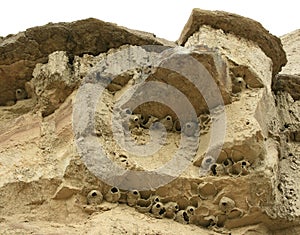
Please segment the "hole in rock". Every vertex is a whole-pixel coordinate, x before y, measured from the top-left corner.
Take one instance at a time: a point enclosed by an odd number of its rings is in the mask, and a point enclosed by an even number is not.
[[[119,190],[115,187],[111,188],[111,190],[112,193],[117,193],[118,191]]]
[[[163,215],[166,211],[164,208],[159,211],[159,215]]]
[[[189,220],[189,218],[186,212],[183,212],[183,216],[184,220],[188,222]]]

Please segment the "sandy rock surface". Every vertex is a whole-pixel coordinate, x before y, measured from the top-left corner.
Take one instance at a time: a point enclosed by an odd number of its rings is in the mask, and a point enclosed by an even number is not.
[[[143,45],[156,45],[173,44],[165,40],[157,39],[153,34],[132,30],[95,19],[90,18],[70,23],[50,23],[44,26],[40,26],[28,29],[24,32],[14,35],[10,35],[1,39],[0,43],[0,105],[10,104],[16,101],[15,91],[18,89],[24,89],[25,82],[31,80],[34,67],[38,63],[46,63],[50,53],[57,51],[65,51],[71,56],[89,54],[96,55],[100,53],[105,52],[111,48],[116,48],[124,44]]]
[[[300,30],[298,29],[288,34],[284,35],[280,38],[282,42],[284,50],[285,50],[288,61],[288,63],[283,68],[281,72],[281,73],[286,74],[291,74],[293,75],[300,74],[299,66],[298,65],[300,58],[300,52],[299,54],[300,49],[299,40],[300,34]]]
[[[178,41],[179,45],[183,45],[193,33],[197,32],[199,27],[205,25],[210,26],[215,29],[222,29],[226,33],[230,33],[235,35],[239,37],[245,38],[256,43],[262,50],[266,55],[272,59],[273,63],[273,73],[275,74],[279,72],[282,66],[284,66],[287,62],[284,50],[282,49],[282,45],[279,39],[273,35],[272,35],[259,23],[251,19],[234,14],[229,13],[220,11],[212,11],[214,12],[198,9],[193,9],[191,15],[182,32]]]
[[[300,160],[300,115],[298,59],[297,45],[300,40],[298,30],[282,37],[283,48],[279,39],[267,32],[258,22],[225,12],[211,12],[195,9],[187,23],[178,42],[182,47],[147,33],[138,32],[94,19],[36,27],[19,34],[0,39],[0,188],[0,234],[228,234],[298,234],[300,214]],[[288,62],[279,75],[280,68],[286,64],[285,48]]]

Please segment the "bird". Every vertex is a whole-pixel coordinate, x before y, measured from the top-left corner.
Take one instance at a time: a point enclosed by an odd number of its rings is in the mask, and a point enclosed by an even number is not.
[[[190,215],[194,215],[194,213],[196,209],[194,206],[188,206],[186,209],[187,214],[190,216]]]
[[[212,174],[216,176],[221,176],[225,174],[226,173],[224,165],[216,163],[215,163],[211,165],[210,168]]]
[[[181,132],[181,127],[180,122],[178,119],[174,121],[173,127],[173,131],[179,133]]]
[[[227,158],[222,162],[222,166],[223,164],[225,174],[230,174],[232,170],[232,165],[234,164],[232,160],[233,159]]]
[[[151,197],[150,195],[150,199],[152,203],[153,204],[154,204],[158,202],[162,202],[162,198],[160,196],[156,195],[152,195]]]
[[[250,163],[248,161],[242,160],[240,161],[239,161],[235,163],[231,166],[230,173],[236,175],[245,175],[249,174],[249,172],[248,168],[250,165]]]
[[[135,207],[137,211],[142,212],[140,213],[145,213],[150,212],[151,209],[153,204],[151,200],[149,199],[138,199]]]

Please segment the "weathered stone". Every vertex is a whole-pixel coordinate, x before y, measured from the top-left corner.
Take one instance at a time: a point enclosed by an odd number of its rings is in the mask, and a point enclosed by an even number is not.
[[[300,62],[300,29],[299,29],[284,35],[280,37],[281,40],[285,51],[287,56],[288,62],[282,69],[281,73],[284,74],[296,75],[300,75],[299,60]]]
[[[176,89],[187,98],[195,110],[197,115],[205,112],[220,105],[231,103],[231,80],[229,76],[226,62],[217,51],[207,48],[203,48],[200,50],[193,48],[186,49],[176,48],[175,50],[167,52],[166,55],[162,54],[158,61],[157,69],[146,78],[146,82],[151,81],[162,82],[163,84],[167,84]],[[169,108],[158,103],[146,103],[135,109],[135,112],[144,114],[146,116],[153,115],[159,118],[163,118],[167,115],[171,115],[174,121],[177,118],[170,107],[180,107],[182,113],[186,114],[185,121],[189,121],[188,113],[189,114],[188,108],[178,96],[174,95],[173,91],[167,88],[159,95],[161,100],[168,100],[169,104],[171,104]],[[157,96],[157,94],[151,94],[151,90],[150,93],[145,93],[144,96],[149,98]],[[143,97],[135,97],[132,99],[136,102]],[[129,107],[132,105],[128,102]],[[144,90],[142,86],[141,91]]]
[[[175,44],[162,39],[156,38],[153,34],[132,30],[95,19],[91,18],[70,23],[50,23],[44,26],[34,27],[15,35],[10,35],[0,41],[0,105],[5,105],[8,101],[15,100],[15,90],[19,88],[24,88],[25,82],[31,79],[33,69],[37,63],[47,63],[48,55],[56,51],[66,51],[71,60],[76,55],[90,54],[95,55],[107,51],[111,48],[117,48],[124,44],[139,45],[170,45],[174,46]]]
[[[37,64],[33,72],[33,78],[30,83],[30,85],[34,90],[34,94],[37,98],[37,100],[42,116],[47,116],[55,111],[65,100],[71,93],[74,89],[79,84],[80,78],[74,76],[72,73],[69,62],[66,52],[55,52],[51,54],[50,53],[48,63],[44,65],[40,64]]]
[[[277,178],[274,184],[278,185],[277,190],[273,190],[277,198],[276,202],[274,206],[279,218],[285,218],[289,220],[294,220],[300,216],[300,211],[299,207],[300,203],[300,196],[299,198],[300,187],[298,183],[300,179],[299,168],[300,170],[300,163],[299,159],[300,153],[300,143],[296,141],[295,134],[300,128],[299,118],[300,114],[300,100],[294,101],[289,92],[283,91],[279,91],[276,95],[277,110],[279,119],[277,128],[272,133],[272,135],[280,139],[280,144],[278,148],[279,153],[278,172]]]
[[[291,95],[294,100],[299,100],[300,98],[300,75],[294,75],[282,74],[278,74],[274,79],[272,88],[275,93],[278,93],[279,91],[283,91],[287,92]]]
[[[233,34],[227,33],[221,30],[217,30],[209,26],[204,25],[188,39],[184,46],[188,48],[196,46],[196,48],[204,44],[211,48],[215,48],[227,59],[233,87],[233,93],[237,93],[245,89],[246,87],[251,88],[259,88],[264,86],[270,88],[272,76],[272,61],[257,45],[257,44],[244,38],[240,38]],[[236,78],[242,79],[242,83],[239,85],[240,89],[236,92],[237,85]]]
[[[224,33],[228,33],[236,35],[238,37],[244,38],[254,42],[262,49],[266,55],[272,59],[273,63],[273,75],[277,74],[281,69],[287,62],[286,56],[281,44],[280,39],[272,35],[259,23],[251,19],[234,14],[220,11],[209,11],[198,9],[193,9],[190,17],[184,28],[178,41],[179,45],[184,45],[190,36],[191,36],[201,28],[201,26],[206,25],[210,26],[216,30],[221,29]]]
[[[62,183],[58,188],[53,197],[53,199],[67,199],[71,197],[75,194],[80,192],[83,189],[76,187],[72,186],[64,183]]]
[[[43,27],[36,31],[43,38],[40,42],[46,60],[42,64],[33,59],[34,75],[26,85],[11,89],[18,98],[14,106],[0,107],[0,215],[1,231],[8,234],[21,233],[57,233],[72,234],[93,233],[118,234],[122,233],[193,234],[299,234],[300,202],[299,198],[300,162],[299,130],[300,105],[298,98],[298,75],[291,74],[293,87],[286,83],[282,86],[276,84],[288,75],[281,74],[273,79],[273,94],[271,89],[272,71],[272,61],[254,41],[231,32],[216,29],[206,24],[186,40],[185,48],[158,47],[126,45],[97,54],[83,52],[84,45],[76,45],[71,51],[67,49],[48,53],[44,40],[53,48],[63,44],[63,38],[49,38],[49,33]],[[194,110],[199,124],[195,121],[186,122],[181,131],[177,124],[172,107],[167,107],[154,102],[134,109],[117,105],[120,97],[135,98],[129,91],[141,83],[158,81],[166,85],[165,93],[158,93],[162,103],[170,99],[188,113]],[[211,78],[220,91],[225,107],[213,107],[208,113],[200,93],[191,83]],[[93,109],[95,113],[91,135],[102,150],[101,154],[92,148],[82,151],[78,148],[86,133],[84,127],[76,128],[78,124],[88,123],[92,101],[78,98],[79,93],[84,97],[91,97],[100,90],[102,95]],[[147,156],[143,151],[126,151],[118,134],[127,132],[123,127],[127,117],[139,118],[125,137],[139,146],[146,146],[150,141],[158,140],[159,148]],[[130,178],[138,185],[147,182],[146,190],[124,189],[128,175],[121,174],[123,169],[132,170],[133,175],[145,172],[149,175],[157,169],[162,173],[158,174],[159,189],[151,186],[153,182],[145,177]],[[106,156],[109,161],[108,167],[94,163],[88,166],[84,153],[90,153],[97,159]],[[169,92],[173,86],[193,104],[191,109],[186,109],[175,95]],[[161,137],[156,128],[149,130],[151,123],[155,126],[164,123],[167,131]],[[63,30],[76,23],[51,25],[59,28],[60,35],[65,35]],[[119,178],[118,185],[106,183],[106,177]],[[209,76],[199,76],[198,65],[208,71]],[[25,33],[9,37],[3,41],[15,41]],[[121,120],[120,125],[113,129],[111,120]],[[163,183],[169,174],[177,176],[168,183]],[[166,210],[160,211],[153,207],[156,201]],[[217,157],[213,158],[214,147],[222,152]],[[101,169],[105,174],[100,177],[94,169]],[[174,162],[175,153],[185,149]],[[188,63],[188,57],[196,62],[196,66]],[[187,78],[194,75],[196,79],[189,83]],[[208,91],[208,97],[213,99],[215,93]],[[147,93],[141,93],[144,98],[153,98]],[[201,175],[201,166],[209,170]],[[178,223],[171,218],[184,223],[189,222],[188,226]],[[221,125],[215,128],[215,122],[221,120]],[[75,48],[83,51],[76,56]],[[201,127],[199,139],[195,133]],[[86,32],[86,36],[90,35],[95,36],[94,32]],[[176,132],[170,128],[174,121]],[[203,83],[204,91],[211,90]],[[31,55],[19,53],[22,58]],[[118,39],[109,42],[114,46]],[[86,21],[82,21],[82,27],[86,27]],[[77,89],[81,83],[85,89]],[[195,130],[185,131],[188,126]],[[17,60],[15,66],[23,65]],[[6,86],[11,88],[12,84],[8,82]],[[108,201],[103,201],[102,194]],[[69,48],[73,45],[70,39]],[[114,116],[114,111],[120,114]],[[187,157],[192,152],[192,158]]]

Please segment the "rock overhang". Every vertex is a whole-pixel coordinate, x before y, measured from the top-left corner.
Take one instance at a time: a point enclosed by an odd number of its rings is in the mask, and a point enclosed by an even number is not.
[[[237,37],[241,37],[257,43],[258,45],[266,55],[272,59],[273,63],[273,75],[276,75],[287,62],[286,55],[283,49],[280,39],[273,35],[268,32],[260,23],[249,18],[244,17],[234,14],[222,11],[210,11],[199,9],[193,9],[193,10],[177,42],[180,45],[184,45],[188,38],[198,31],[200,26],[206,25],[216,29],[222,29],[226,33],[230,33],[236,35]]]
[[[106,52],[112,48],[117,48],[125,44],[136,45],[164,45],[173,46],[176,44],[166,40],[157,38],[153,34],[129,29],[117,25],[112,23],[108,23],[94,18],[90,18],[69,23],[50,23],[46,25],[30,28],[23,32],[14,35],[10,35],[0,40],[0,105],[4,105],[14,103],[16,99],[15,91],[20,88],[24,89],[24,84],[32,78],[32,73],[34,68],[37,63],[46,63],[48,60],[48,55],[56,51],[66,51],[71,59],[76,55],[80,56],[84,54],[98,55],[100,53]]]

